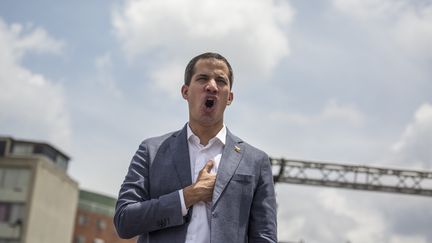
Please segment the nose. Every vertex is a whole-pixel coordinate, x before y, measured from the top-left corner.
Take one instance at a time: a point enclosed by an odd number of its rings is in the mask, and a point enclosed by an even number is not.
[[[217,93],[218,89],[216,81],[214,79],[210,79],[206,86],[206,90],[208,93],[215,94]]]

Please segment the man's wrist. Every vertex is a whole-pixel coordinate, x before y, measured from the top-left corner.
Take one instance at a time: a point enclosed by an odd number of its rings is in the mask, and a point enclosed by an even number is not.
[[[195,204],[197,200],[196,199],[193,190],[193,184],[188,186],[184,188],[183,189],[183,196],[186,208],[190,208],[193,204]]]

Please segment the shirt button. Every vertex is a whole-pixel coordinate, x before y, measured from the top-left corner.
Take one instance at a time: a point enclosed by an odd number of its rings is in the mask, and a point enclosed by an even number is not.
[[[215,212],[213,212],[212,215],[213,218],[217,218],[218,216],[219,215]]]

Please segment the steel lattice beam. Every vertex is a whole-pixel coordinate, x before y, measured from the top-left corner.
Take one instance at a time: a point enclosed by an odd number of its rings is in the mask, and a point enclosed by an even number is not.
[[[408,194],[412,194],[426,196],[432,196],[432,171],[427,171],[407,170],[367,166],[363,165],[355,165],[328,163],[308,161],[277,159],[271,158],[271,161],[273,169],[274,181],[297,184],[332,187],[362,190]]]

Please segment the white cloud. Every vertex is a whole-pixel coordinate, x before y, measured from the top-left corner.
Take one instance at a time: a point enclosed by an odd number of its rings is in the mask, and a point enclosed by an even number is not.
[[[128,0],[124,6],[116,8],[113,12],[112,21],[116,35],[121,42],[128,59],[134,61],[138,56],[147,56],[153,63],[169,59],[168,63],[157,65],[163,67],[154,69],[151,77],[160,77],[155,81],[161,81],[161,87],[166,87],[164,79],[160,79],[161,73],[170,72],[174,66],[179,65],[183,67],[189,58],[202,52],[209,51],[219,52],[228,58],[236,70],[246,70],[254,75],[268,75],[282,59],[289,54],[287,30],[295,13],[286,1],[276,0],[246,0],[232,1],[228,0],[208,1],[184,0],[186,1]]]
[[[110,53],[105,53],[104,55],[97,57],[95,61],[95,66],[96,64],[97,69],[104,69],[111,68],[112,66],[112,62]]]
[[[337,10],[354,18],[371,29],[376,29],[376,33],[380,33],[383,39],[383,43],[391,43],[397,46],[406,53],[414,57],[426,58],[428,59],[432,57],[432,46],[429,44],[432,43],[432,4],[424,1],[396,0],[333,0],[333,5]]]
[[[64,44],[50,37],[44,29],[38,28],[33,28],[32,26],[24,27],[19,24],[14,24],[8,25],[0,18],[0,70],[0,85],[2,92],[0,99],[0,124],[2,129],[1,133],[26,138],[46,139],[56,145],[66,148],[70,146],[70,130],[68,114],[65,108],[65,103],[62,86],[54,83],[49,80],[41,74],[34,73],[23,66],[20,62],[26,53],[30,52],[59,54]]]
[[[321,115],[321,119],[325,120],[336,121],[338,120],[345,121],[350,124],[354,126],[358,126],[363,124],[364,120],[364,115],[357,109],[354,106],[350,105],[341,105],[335,100],[330,100],[326,105],[323,110]]]
[[[429,242],[424,238],[426,237],[420,236],[392,236],[390,240],[390,243],[408,243],[406,242],[413,243],[425,243]]]
[[[340,11],[350,15],[361,20],[373,18],[373,19],[380,18],[387,18],[396,15],[400,11],[401,6],[403,8],[404,2],[399,0],[395,1],[391,0],[333,0],[333,6]]]
[[[30,24],[24,26],[18,23],[14,23],[9,26],[0,19],[0,28],[2,32],[1,41],[4,48],[7,44],[8,50],[6,53],[3,53],[3,57],[7,56],[8,58],[12,58],[12,60],[19,61],[24,54],[29,51],[39,53],[43,53],[60,54],[64,46],[64,42],[51,38],[45,30],[39,27],[35,28]]]
[[[394,153],[391,157],[391,162],[399,164],[409,167],[416,167],[420,169],[432,169],[432,149],[431,151],[432,143],[432,104],[426,103],[419,107],[415,113],[414,118],[407,126],[398,142],[394,144],[392,148]]]
[[[280,237],[283,238],[287,238],[293,235],[300,235],[302,231],[306,225],[306,220],[304,217],[300,216],[294,216],[290,218],[285,220],[279,220],[282,222],[280,222],[282,230],[278,230],[280,231]]]
[[[341,104],[335,100],[329,100],[322,109],[320,113],[316,115],[309,116],[302,114],[289,113],[283,112],[275,112],[270,115],[270,119],[280,121],[286,124],[301,125],[317,125],[325,123],[347,124],[351,126],[356,127],[360,126],[364,124],[365,120],[364,114],[352,105],[345,104]]]
[[[154,71],[151,75],[151,79],[155,81],[158,87],[159,88],[167,92],[171,98],[176,98],[180,97],[180,87],[183,83],[182,78],[184,74],[184,65],[174,63],[170,63]]]
[[[99,84],[106,90],[115,97],[118,98],[122,97],[123,95],[117,84],[117,83],[113,76],[112,71],[112,65],[113,67],[111,55],[110,53],[105,53],[95,59],[95,65],[97,72],[98,76],[96,80],[98,84]]]
[[[407,52],[417,56],[425,56],[432,59],[432,4],[422,8],[411,8],[403,12],[400,19],[396,24],[393,35],[394,35],[397,42]]]
[[[351,240],[354,242],[382,242],[382,234],[385,230],[385,223],[378,212],[371,208],[367,209],[351,202],[334,190],[325,190],[319,194],[320,202],[326,210],[334,213],[339,216],[346,217],[353,221],[355,223],[353,227],[346,232],[346,238]]]

